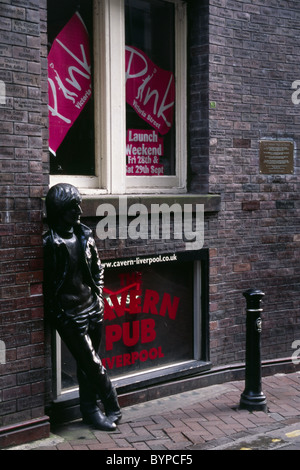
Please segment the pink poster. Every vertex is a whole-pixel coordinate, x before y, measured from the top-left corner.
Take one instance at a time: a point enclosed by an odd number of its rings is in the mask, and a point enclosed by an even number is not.
[[[126,69],[126,100],[128,104],[132,106],[139,116],[154,128],[163,136],[171,129],[173,122],[175,99],[175,83],[173,73],[162,69],[155,65],[147,56],[144,52],[134,47],[126,46],[126,53],[125,57]]]
[[[62,30],[54,41],[48,56],[48,92],[49,96],[48,100],[49,114],[49,149],[54,155],[70,129],[91,97],[92,93],[90,52],[88,32],[79,14],[75,13],[71,19]]]
[[[129,129],[127,132],[126,145],[126,153],[127,161],[126,172],[127,176],[160,176],[164,174],[164,165],[160,163],[160,157],[162,157],[164,153],[163,138],[154,130]]]

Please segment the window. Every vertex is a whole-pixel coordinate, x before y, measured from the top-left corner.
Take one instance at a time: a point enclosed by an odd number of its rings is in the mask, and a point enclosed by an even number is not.
[[[50,174],[55,175],[95,175],[94,136],[94,99],[92,98],[87,103],[57,149],[50,151]],[[71,0],[60,2],[50,0],[48,3],[48,53],[50,53],[52,47],[55,39],[77,11],[80,15],[89,35],[89,43],[87,47],[92,43],[93,21],[93,4],[92,0],[83,1]],[[65,87],[65,91],[75,98],[76,94],[76,87],[67,82],[66,75],[63,75],[64,71],[56,70],[56,65],[52,66],[51,59],[48,67],[54,68],[53,75],[54,79],[50,82],[49,93],[49,105],[54,106],[55,97],[59,97],[60,90],[63,82]],[[58,122],[61,127],[65,124],[64,119],[59,119]],[[80,73],[85,73],[79,66]],[[76,79],[76,75],[74,71],[73,77]]]
[[[160,1],[138,0],[125,0],[125,7],[126,93],[126,147],[127,161],[126,174],[135,176],[142,175],[149,177],[176,174],[175,159],[175,124],[174,119],[175,97],[175,67],[174,60],[175,56],[174,41],[174,4]]]
[[[79,13],[89,33],[92,95],[58,149],[56,155],[51,154],[51,184],[61,181],[70,182],[80,188],[83,194],[112,194],[186,191],[186,18],[185,3],[179,0],[48,0],[48,31],[50,44],[79,7]]]
[[[119,387],[127,387],[127,390],[154,382],[158,383],[173,377],[181,377],[210,368],[208,345],[208,253],[206,249],[169,255],[162,254],[157,257],[136,257],[128,259],[105,261],[106,282],[104,293],[105,305],[103,327],[103,340],[100,350],[100,356],[111,377]],[[61,351],[56,364],[57,397],[63,393],[65,397],[77,387],[77,379],[76,364],[63,342],[57,337],[57,351]]]

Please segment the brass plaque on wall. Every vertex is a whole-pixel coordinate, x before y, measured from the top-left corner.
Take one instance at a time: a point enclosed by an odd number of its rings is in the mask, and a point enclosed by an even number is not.
[[[261,140],[260,143],[260,174],[294,174],[294,143],[290,141]]]

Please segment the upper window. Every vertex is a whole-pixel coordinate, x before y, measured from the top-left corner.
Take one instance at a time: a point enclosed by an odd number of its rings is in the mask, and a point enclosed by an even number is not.
[[[175,89],[174,4],[162,1],[136,0],[125,0],[125,16],[126,104],[126,145],[127,163],[126,172],[128,176],[135,175],[149,176],[176,175],[175,156]]]
[[[68,181],[78,186],[82,192],[119,193],[185,191],[186,179],[186,45],[185,6],[181,0],[48,0],[48,44],[50,142],[60,140],[50,146],[51,182]],[[56,139],[59,134],[63,134],[62,139]]]
[[[62,1],[48,0],[48,47],[49,67],[49,98],[50,114],[59,113],[56,117],[57,126],[61,128],[65,125],[68,130],[58,147],[51,148],[51,136],[58,131],[56,127],[52,128],[50,123],[50,174],[55,175],[95,175],[94,130],[94,100],[92,95],[82,108],[76,120],[69,123],[70,118],[68,114],[64,112],[64,102],[68,103],[76,109],[80,97],[78,88],[80,84],[78,81],[80,77],[87,83],[92,80],[92,57],[90,53],[93,35],[93,0],[66,0]],[[87,30],[87,42],[84,46],[90,59],[88,64],[91,68],[90,72],[86,71],[79,62],[75,70],[69,69],[77,61],[64,48],[75,53],[79,61],[83,58],[82,53],[78,46],[77,41],[70,38],[71,32],[81,27]],[[67,27],[76,12],[78,12],[82,21],[77,20],[72,28]],[[64,69],[60,61],[67,61],[69,57],[70,63],[65,65],[68,67]],[[69,38],[65,41],[64,30]],[[65,55],[60,54],[61,50]]]

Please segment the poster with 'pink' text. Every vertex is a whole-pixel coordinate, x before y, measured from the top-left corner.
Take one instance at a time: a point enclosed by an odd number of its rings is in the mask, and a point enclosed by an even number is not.
[[[49,148],[52,154],[56,155],[57,150],[63,141],[68,132],[92,96],[91,67],[90,55],[89,36],[86,28],[80,15],[76,12],[55,39],[48,56],[48,85],[49,131]]]
[[[172,127],[174,115],[175,95],[175,83],[173,73],[165,70],[155,65],[143,51],[131,46],[126,46],[125,62],[126,68],[126,102],[131,105],[138,115],[152,127],[162,135],[167,134]]]

